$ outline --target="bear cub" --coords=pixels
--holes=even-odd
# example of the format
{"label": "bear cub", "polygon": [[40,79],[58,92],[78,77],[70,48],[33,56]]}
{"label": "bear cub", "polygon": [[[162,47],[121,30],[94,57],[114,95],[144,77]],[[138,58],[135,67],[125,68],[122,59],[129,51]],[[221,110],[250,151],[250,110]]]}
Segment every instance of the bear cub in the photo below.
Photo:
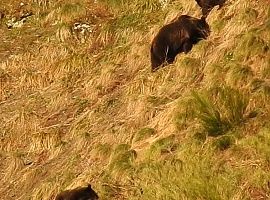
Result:
{"label": "bear cub", "polygon": [[99,198],[96,192],[92,189],[90,184],[86,187],[81,187],[71,190],[67,190],[62,192],[57,195],[55,200],[98,200]]}
{"label": "bear cub", "polygon": [[196,1],[198,4],[202,9],[202,13],[204,17],[207,17],[209,13],[214,7],[218,5],[220,7],[217,9],[220,9],[224,4],[226,0],[196,0]]}
{"label": "bear cub", "polygon": [[156,71],[158,68],[163,66],[168,63],[170,64],[174,62],[176,55],[182,52],[187,53],[191,50],[193,45],[199,42],[200,40],[205,39],[209,36],[210,32],[210,28],[206,21],[205,16],[200,19],[196,18],[186,15],[181,15],[175,19],[170,23],[164,26],[160,29],[158,33],[155,37],[152,42],[150,53],[151,53],[151,59],[152,71]]}

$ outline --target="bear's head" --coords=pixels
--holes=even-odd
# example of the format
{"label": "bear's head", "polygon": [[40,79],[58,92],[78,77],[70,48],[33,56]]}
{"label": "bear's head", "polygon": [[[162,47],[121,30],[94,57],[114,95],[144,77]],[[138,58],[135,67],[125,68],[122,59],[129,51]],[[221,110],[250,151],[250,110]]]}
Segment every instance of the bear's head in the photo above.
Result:
{"label": "bear's head", "polygon": [[87,187],[82,187],[71,190],[64,191],[57,195],[56,200],[98,200],[99,198],[96,192],[92,189],[90,184],[89,183]]}
{"label": "bear's head", "polygon": [[196,32],[193,33],[192,39],[192,43],[195,44],[199,42],[199,41],[203,39],[207,39],[207,38],[210,34],[210,27],[208,23],[206,21],[206,17],[202,16],[201,19],[196,19],[198,20],[194,21],[194,24],[196,28]]}

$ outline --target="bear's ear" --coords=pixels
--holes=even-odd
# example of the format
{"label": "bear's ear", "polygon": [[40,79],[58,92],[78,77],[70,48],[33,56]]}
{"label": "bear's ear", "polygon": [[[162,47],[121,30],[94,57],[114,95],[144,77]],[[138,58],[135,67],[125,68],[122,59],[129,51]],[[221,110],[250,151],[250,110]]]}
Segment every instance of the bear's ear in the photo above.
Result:
{"label": "bear's ear", "polygon": [[87,188],[90,190],[92,190],[91,185],[92,184],[88,184]]}
{"label": "bear's ear", "polygon": [[201,21],[206,23],[206,16],[202,16],[201,19]]}

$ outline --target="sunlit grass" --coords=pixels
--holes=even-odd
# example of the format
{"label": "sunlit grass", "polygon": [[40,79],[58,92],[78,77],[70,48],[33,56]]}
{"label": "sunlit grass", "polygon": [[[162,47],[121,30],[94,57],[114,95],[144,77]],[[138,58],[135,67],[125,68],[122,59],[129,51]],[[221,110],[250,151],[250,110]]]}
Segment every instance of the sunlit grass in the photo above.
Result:
{"label": "sunlit grass", "polygon": [[[58,192],[91,183],[102,199],[144,199],[148,200],[181,199],[269,199],[269,163],[270,73],[269,50],[270,46],[269,27],[270,10],[261,2],[238,0],[231,2],[219,10],[214,9],[207,19],[212,31],[208,39],[199,43],[187,54],[179,54],[174,63],[161,69],[154,73],[150,71],[150,49],[151,41],[162,26],[172,20],[178,14],[188,14],[198,18],[201,14],[200,10],[195,1],[123,0],[82,1],[74,0],[56,1],[28,0],[34,14],[21,29],[1,30],[0,35],[4,39],[2,48],[11,53],[0,64],[0,175],[2,182],[0,190],[3,199],[53,199]],[[93,32],[84,35],[82,40],[74,31],[74,22],[89,23]],[[12,16],[12,11],[20,2],[0,1]],[[16,46],[16,51],[7,48]]]}

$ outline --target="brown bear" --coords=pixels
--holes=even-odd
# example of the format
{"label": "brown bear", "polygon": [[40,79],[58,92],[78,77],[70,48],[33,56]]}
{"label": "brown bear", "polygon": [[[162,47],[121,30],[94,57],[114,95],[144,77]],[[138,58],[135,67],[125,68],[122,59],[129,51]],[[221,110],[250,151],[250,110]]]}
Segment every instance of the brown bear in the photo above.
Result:
{"label": "brown bear", "polygon": [[202,9],[202,13],[204,17],[207,17],[209,13],[214,7],[218,5],[220,7],[217,9],[220,9],[224,4],[226,0],[196,0],[196,1],[198,4]]}
{"label": "brown bear", "polygon": [[210,33],[210,29],[204,17],[200,19],[196,18],[186,15],[181,15],[175,19],[170,23],[164,26],[160,29],[158,33],[155,37],[152,42],[151,49],[151,59],[152,71],[156,71],[159,67],[163,66],[167,63],[171,64],[175,59],[176,55],[182,52],[187,53],[191,50],[193,45],[199,42],[199,41],[208,37]]}
{"label": "brown bear", "polygon": [[71,190],[67,190],[62,192],[57,195],[55,200],[98,200],[99,198],[96,192],[92,189],[90,184],[86,187],[81,187]]}

